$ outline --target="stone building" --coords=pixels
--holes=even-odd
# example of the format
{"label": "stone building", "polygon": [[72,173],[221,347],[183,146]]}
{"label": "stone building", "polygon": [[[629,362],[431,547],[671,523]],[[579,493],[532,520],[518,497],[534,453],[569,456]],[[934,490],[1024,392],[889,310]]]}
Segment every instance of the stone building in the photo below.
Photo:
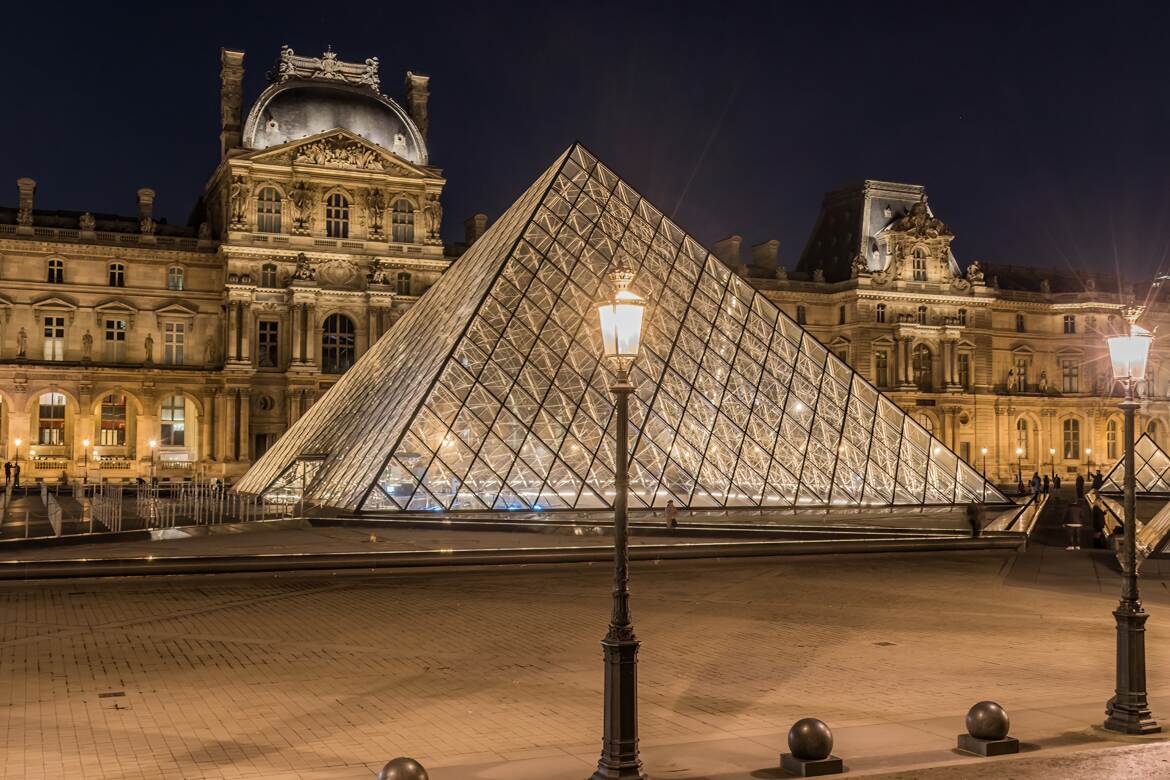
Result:
{"label": "stone building", "polygon": [[[211,175],[188,225],[176,226],[154,218],[152,189],[138,190],[137,213],[127,216],[36,209],[36,182],[21,178],[17,208],[0,208],[0,457],[22,461],[25,478],[87,475],[124,478],[148,474],[233,476],[241,473],[442,274],[448,266],[440,236],[444,179],[427,155],[428,77],[407,72],[402,103],[382,94],[378,61],[344,62],[333,52],[303,58],[284,46],[265,89],[245,115],[242,101],[243,51],[222,50],[220,162]],[[482,222],[469,224],[469,241],[482,229]]]}
{"label": "stone building", "polygon": [[[1104,337],[1123,328],[1125,306],[1148,304],[1143,320],[1155,325],[1166,318],[1166,308],[1156,302],[1158,286],[1121,287],[1111,270],[1079,275],[1055,269],[974,263],[961,267],[952,249],[953,233],[934,214],[922,186],[868,180],[827,194],[809,240],[793,270],[780,261],[778,241],[753,246],[745,262],[738,235],[717,243],[715,252],[849,363],[886,392],[959,455],[999,483],[1014,483],[1018,473],[1056,473],[1067,476],[1116,461],[1121,455],[1122,431]],[[1170,365],[1167,348],[1155,344],[1151,358],[1152,375],[1137,425],[1165,447],[1170,411]]]}

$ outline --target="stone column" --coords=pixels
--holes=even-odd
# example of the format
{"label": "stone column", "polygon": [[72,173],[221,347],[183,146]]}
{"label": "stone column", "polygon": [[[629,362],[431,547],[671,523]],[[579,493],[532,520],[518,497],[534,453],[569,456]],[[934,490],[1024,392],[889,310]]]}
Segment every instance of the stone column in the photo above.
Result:
{"label": "stone column", "polygon": [[293,364],[302,362],[303,315],[304,305],[300,303],[294,303],[291,307],[290,313],[291,329],[291,359]]}
{"label": "stone column", "polygon": [[316,308],[315,304],[306,304],[305,309],[305,324],[304,328],[305,342],[304,362],[314,364],[317,362],[317,343],[319,339],[316,322]]}
{"label": "stone column", "polygon": [[239,436],[239,460],[246,461],[251,461],[250,402],[250,390],[242,388],[239,392],[239,420],[238,424]]}
{"label": "stone column", "polygon": [[238,306],[238,301],[229,301],[227,310],[228,332],[226,350],[226,356],[228,361],[235,361],[239,359],[238,335],[239,331]]}
{"label": "stone column", "polygon": [[202,410],[199,416],[198,433],[198,451],[197,460],[206,461],[212,458],[211,426],[214,400],[212,395],[204,394],[201,399]]}
{"label": "stone column", "polygon": [[231,449],[229,445],[229,429],[230,413],[229,406],[231,399],[230,393],[222,389],[215,389],[215,459],[222,463],[229,460],[231,456]]}
{"label": "stone column", "polygon": [[254,337],[254,318],[250,301],[241,301],[241,361],[246,362],[250,362],[251,358],[251,344]]}

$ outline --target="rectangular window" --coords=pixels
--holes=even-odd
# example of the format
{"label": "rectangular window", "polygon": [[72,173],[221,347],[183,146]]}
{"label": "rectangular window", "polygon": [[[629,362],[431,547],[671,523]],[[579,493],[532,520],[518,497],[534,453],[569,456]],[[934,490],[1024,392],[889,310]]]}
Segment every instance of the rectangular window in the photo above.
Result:
{"label": "rectangular window", "polygon": [[279,366],[279,324],[275,321],[259,321],[258,326],[258,366],[263,367],[273,368]]}
{"label": "rectangular window", "polygon": [[1079,363],[1075,360],[1069,359],[1061,360],[1062,380],[1062,392],[1067,393],[1079,393]]}
{"label": "rectangular window", "polygon": [[969,390],[971,387],[971,354],[966,352],[957,354],[958,382],[963,388]]}
{"label": "rectangular window", "polygon": [[121,288],[125,286],[125,266],[121,263],[111,263],[108,267],[108,286]]}
{"label": "rectangular window", "polygon": [[180,291],[184,290],[184,272],[183,268],[176,266],[170,266],[167,272],[167,286],[169,290]]}
{"label": "rectangular window", "polygon": [[1014,386],[1012,389],[1018,392],[1026,392],[1027,388],[1027,379],[1029,366],[1029,362],[1028,358],[1022,357],[1017,357],[1015,361],[1015,369]]}
{"label": "rectangular window", "polygon": [[1075,460],[1080,458],[1081,454],[1079,427],[1079,421],[1072,419],[1064,420],[1063,427],[1063,458],[1066,460]]}
{"label": "rectangular window", "polygon": [[806,316],[807,314],[805,305],[796,305],[796,320],[797,324],[802,325],[806,324]]}
{"label": "rectangular window", "polygon": [[1063,320],[1063,332],[1066,334],[1076,334],[1076,316],[1070,314],[1068,315],[1064,315]]}
{"label": "rectangular window", "polygon": [[1016,332],[1022,333],[1026,332],[1025,321],[1025,315],[1021,313],[1017,313],[1015,316],[1015,326]]}
{"label": "rectangular window", "polygon": [[875,319],[877,323],[886,323],[886,304],[881,303],[876,306],[876,314]]}
{"label": "rectangular window", "polygon": [[180,447],[185,445],[185,398],[180,395],[173,395],[164,400],[160,413],[160,423],[161,445],[166,446]]}
{"label": "rectangular window", "polygon": [[875,352],[875,382],[878,387],[884,388],[889,386],[889,367],[888,352],[882,350]]}
{"label": "rectangular window", "polygon": [[846,323],[846,306],[839,306],[839,316],[838,320],[841,325]]}
{"label": "rectangular window", "polygon": [[42,395],[39,400],[38,419],[38,443],[42,445],[57,446],[64,444],[66,399],[63,394],[50,392]]}
{"label": "rectangular window", "polygon": [[45,316],[44,321],[44,338],[43,355],[45,361],[59,361],[64,360],[65,340],[65,318],[61,316]]}
{"label": "rectangular window", "polygon": [[99,439],[99,444],[103,446],[124,446],[126,442],[126,395],[110,394],[104,398],[101,405]]}
{"label": "rectangular window", "polygon": [[913,277],[914,281],[927,281],[927,257],[916,254],[913,259]]}
{"label": "rectangular window", "polygon": [[107,362],[125,362],[126,352],[127,322],[123,320],[106,319],[105,324],[105,358]]}
{"label": "rectangular window", "polygon": [[185,328],[184,323],[166,323],[164,327],[164,363],[170,365],[180,365],[184,362]]}

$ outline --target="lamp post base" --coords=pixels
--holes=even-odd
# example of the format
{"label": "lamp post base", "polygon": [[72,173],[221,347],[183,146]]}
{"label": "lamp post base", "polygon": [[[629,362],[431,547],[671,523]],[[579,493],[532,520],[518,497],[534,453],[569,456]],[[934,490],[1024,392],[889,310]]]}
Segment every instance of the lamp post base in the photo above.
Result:
{"label": "lamp post base", "polygon": [[1118,676],[1116,694],[1108,702],[1106,710],[1107,718],[1104,724],[1106,730],[1125,734],[1140,735],[1158,733],[1163,730],[1153,718],[1149,707],[1145,681],[1145,623],[1149,616],[1140,606],[1134,607],[1123,602],[1114,613],[1117,625],[1117,670]]}
{"label": "lamp post base", "polygon": [[628,628],[618,636],[613,630],[601,642],[604,649],[605,677],[604,737],[602,751],[597,770],[590,776],[590,780],[648,780],[640,762],[637,729],[637,655],[640,644]]}

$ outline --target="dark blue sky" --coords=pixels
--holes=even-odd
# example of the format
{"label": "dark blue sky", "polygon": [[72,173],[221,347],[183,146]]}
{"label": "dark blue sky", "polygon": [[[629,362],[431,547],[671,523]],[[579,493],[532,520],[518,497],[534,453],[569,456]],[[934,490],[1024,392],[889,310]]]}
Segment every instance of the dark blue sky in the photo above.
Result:
{"label": "dark blue sky", "polygon": [[178,5],[20,3],[5,11],[6,117],[0,124],[0,203],[15,204],[18,175],[38,179],[37,207],[133,213],[135,188],[155,187],[158,214],[183,222],[218,158],[218,47],[246,49],[246,104],[257,95],[282,42],[307,55],[331,45],[345,59],[380,57],[385,91],[398,98],[405,69],[431,74],[431,153],[450,181],[444,198],[447,239],[461,238],[463,217],[481,209],[494,218],[569,143],[578,138],[705,243],[739,232],[749,244],[776,237],[789,267],[796,262],[824,191],[862,177],[925,183],[937,215],[953,226],[959,259],[1079,267],[1123,266],[1130,277],[1143,277],[1164,262],[1170,240],[1170,81],[1164,37],[1170,21],[1169,3],[1025,4],[865,3],[653,3],[505,4],[268,2]]}

